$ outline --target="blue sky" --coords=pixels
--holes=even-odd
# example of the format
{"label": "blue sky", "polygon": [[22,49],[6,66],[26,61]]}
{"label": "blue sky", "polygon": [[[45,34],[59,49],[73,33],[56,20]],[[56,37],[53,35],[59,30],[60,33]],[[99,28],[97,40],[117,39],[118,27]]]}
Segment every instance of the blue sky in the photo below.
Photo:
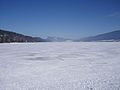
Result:
{"label": "blue sky", "polygon": [[55,36],[69,38],[78,38],[95,35],[101,33],[112,31],[120,29],[120,0],[0,0],[0,28],[28,35],[35,36],[39,36],[44,38],[48,36]]}

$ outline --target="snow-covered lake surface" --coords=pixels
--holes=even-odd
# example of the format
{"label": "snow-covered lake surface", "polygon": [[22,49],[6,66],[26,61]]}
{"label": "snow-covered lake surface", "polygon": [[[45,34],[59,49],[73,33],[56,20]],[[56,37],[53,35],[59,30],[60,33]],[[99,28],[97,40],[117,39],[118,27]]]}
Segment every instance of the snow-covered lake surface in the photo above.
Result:
{"label": "snow-covered lake surface", "polygon": [[120,42],[67,42],[65,43],[18,43],[4,44],[0,44],[0,90],[120,90]]}

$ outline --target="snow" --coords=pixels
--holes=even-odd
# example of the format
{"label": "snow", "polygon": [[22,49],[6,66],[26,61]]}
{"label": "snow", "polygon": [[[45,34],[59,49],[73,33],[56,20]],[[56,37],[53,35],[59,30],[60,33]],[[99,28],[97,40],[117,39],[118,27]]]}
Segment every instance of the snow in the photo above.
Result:
{"label": "snow", "polygon": [[55,42],[50,43],[44,42],[46,43],[8,43],[0,44],[0,90],[120,90],[120,42]]}

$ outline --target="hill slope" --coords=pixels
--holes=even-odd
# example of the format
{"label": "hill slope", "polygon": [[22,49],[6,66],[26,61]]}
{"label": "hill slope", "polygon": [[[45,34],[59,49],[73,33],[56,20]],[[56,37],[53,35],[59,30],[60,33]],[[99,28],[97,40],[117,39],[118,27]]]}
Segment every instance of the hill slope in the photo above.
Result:
{"label": "hill slope", "polygon": [[116,30],[118,31],[114,31],[107,33],[101,34],[94,36],[84,38],[77,40],[74,41],[120,41],[120,30]]}
{"label": "hill slope", "polygon": [[11,42],[44,42],[45,40],[39,37],[34,37],[28,36],[21,34],[9,31],[1,30],[0,28],[0,43]]}

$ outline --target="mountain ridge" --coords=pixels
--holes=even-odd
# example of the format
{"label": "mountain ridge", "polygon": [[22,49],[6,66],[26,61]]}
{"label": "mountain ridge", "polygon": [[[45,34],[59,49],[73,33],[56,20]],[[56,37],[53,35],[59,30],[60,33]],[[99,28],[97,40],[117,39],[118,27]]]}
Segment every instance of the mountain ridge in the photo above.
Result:
{"label": "mountain ridge", "polygon": [[15,32],[3,30],[4,29],[0,29],[0,43],[4,43],[17,42],[45,42],[46,40],[39,37],[34,37],[21,34]]}
{"label": "mountain ridge", "polygon": [[91,36],[83,38],[76,40],[73,41],[79,41],[77,42],[81,41],[85,42],[98,41],[120,41],[120,30],[116,30],[114,31],[109,32],[101,34],[100,34],[93,36]]}
{"label": "mountain ridge", "polygon": [[45,39],[44,39],[40,37],[36,37],[28,36],[23,34],[15,33],[17,32],[8,31],[0,29],[0,43],[4,43],[17,42],[73,42],[71,41],[76,42],[90,42],[97,41],[104,42],[102,41],[107,42],[120,41],[120,30],[117,30],[106,33],[100,34],[93,36],[91,36],[79,39],[74,40],[70,39],[63,38],[59,37],[50,37],[50,36]]}

